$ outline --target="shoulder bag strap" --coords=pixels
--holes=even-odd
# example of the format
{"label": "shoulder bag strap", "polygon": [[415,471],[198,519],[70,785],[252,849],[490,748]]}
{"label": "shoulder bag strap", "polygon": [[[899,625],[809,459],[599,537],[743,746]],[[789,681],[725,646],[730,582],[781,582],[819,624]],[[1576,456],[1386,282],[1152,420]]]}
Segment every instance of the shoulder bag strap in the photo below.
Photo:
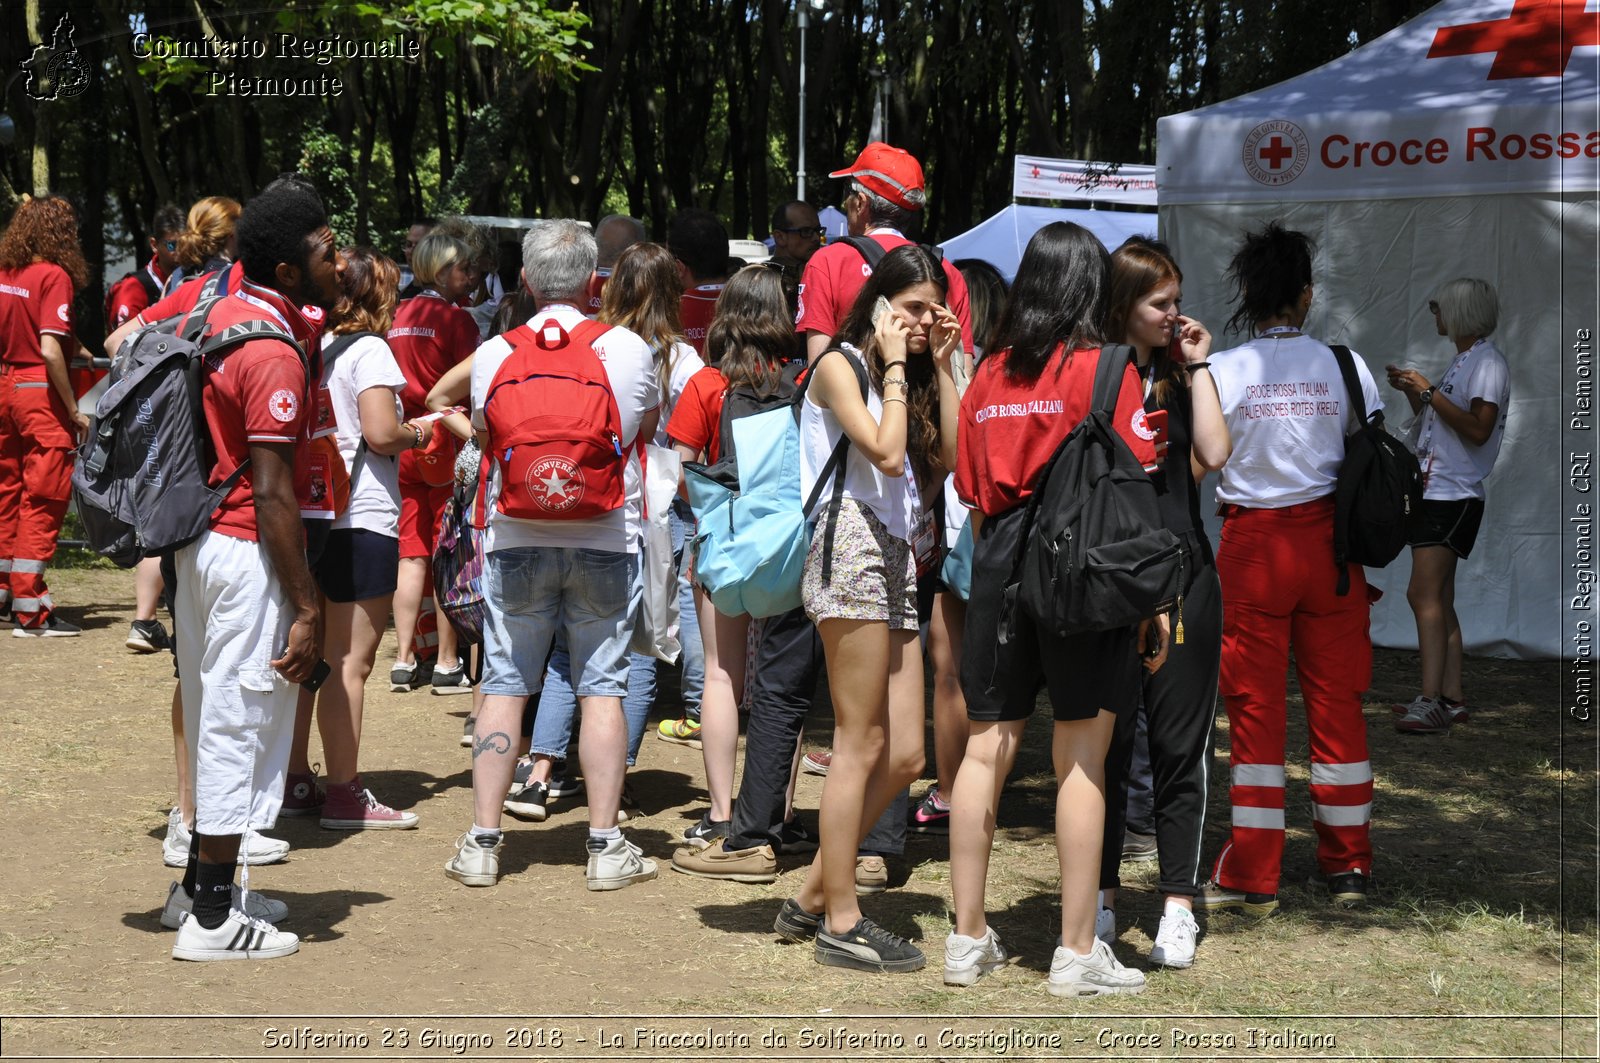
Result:
{"label": "shoulder bag strap", "polygon": [[1356,412],[1358,429],[1368,424],[1368,413],[1365,406],[1364,392],[1355,366],[1353,353],[1345,345],[1332,345],[1330,348],[1335,355],[1347,392],[1349,402]]}
{"label": "shoulder bag strap", "polygon": [[[822,576],[824,584],[831,583],[831,560],[837,523],[843,500],[845,465],[851,443],[841,426],[840,438],[821,471],[803,510],[803,515],[809,516],[819,501],[822,489],[831,476],[833,488],[825,519]],[[824,353],[823,357],[835,352],[846,359],[855,373],[863,401],[867,400],[870,384],[865,367],[855,358],[836,349]],[[808,375],[802,385],[800,396],[801,401],[811,379],[815,378],[815,366]]]}

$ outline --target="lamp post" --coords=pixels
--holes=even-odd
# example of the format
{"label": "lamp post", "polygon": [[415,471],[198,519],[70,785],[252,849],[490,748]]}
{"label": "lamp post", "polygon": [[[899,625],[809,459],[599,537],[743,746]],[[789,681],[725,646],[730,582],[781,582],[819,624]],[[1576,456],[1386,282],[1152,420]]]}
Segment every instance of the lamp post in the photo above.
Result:
{"label": "lamp post", "polygon": [[797,180],[796,200],[805,200],[806,168],[806,144],[805,137],[806,115],[806,34],[811,14],[815,13],[825,20],[830,16],[828,0],[797,0],[797,23],[799,34],[798,124]]}

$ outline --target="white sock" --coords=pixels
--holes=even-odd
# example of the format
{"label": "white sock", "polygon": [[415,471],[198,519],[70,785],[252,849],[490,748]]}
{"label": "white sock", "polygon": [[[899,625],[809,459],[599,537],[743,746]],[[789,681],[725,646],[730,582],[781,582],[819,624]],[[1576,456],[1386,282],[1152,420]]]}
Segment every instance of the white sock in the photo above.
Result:
{"label": "white sock", "polygon": [[622,833],[618,827],[614,826],[610,828],[589,828],[589,837],[607,842],[615,841],[622,837]]}
{"label": "white sock", "polygon": [[480,826],[474,822],[470,832],[480,846],[497,843],[501,837],[502,833],[500,828],[489,828]]}
{"label": "white sock", "polygon": [[1187,914],[1192,914],[1189,909],[1176,900],[1168,898],[1165,903],[1163,913],[1164,918],[1177,912],[1181,912]]}

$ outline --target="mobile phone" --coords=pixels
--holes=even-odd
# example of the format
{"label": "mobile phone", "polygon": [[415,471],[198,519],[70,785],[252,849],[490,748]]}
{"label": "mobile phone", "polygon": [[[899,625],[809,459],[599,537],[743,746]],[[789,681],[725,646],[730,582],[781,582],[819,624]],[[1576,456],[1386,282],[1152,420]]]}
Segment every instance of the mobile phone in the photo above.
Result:
{"label": "mobile phone", "polygon": [[1153,660],[1160,655],[1163,645],[1158,627],[1153,622],[1147,630],[1146,644],[1143,650],[1143,657],[1148,660]]}
{"label": "mobile phone", "polygon": [[871,316],[871,324],[875,328],[883,316],[892,312],[892,307],[885,297],[879,296],[874,304]]}
{"label": "mobile phone", "polygon": [[1147,411],[1145,415],[1147,428],[1152,434],[1151,438],[1158,462],[1164,461],[1169,444],[1168,429],[1168,410],[1158,409],[1151,411]]}
{"label": "mobile phone", "polygon": [[327,661],[319,658],[310,675],[301,685],[304,690],[310,693],[316,693],[325,682],[331,674],[331,667]]}

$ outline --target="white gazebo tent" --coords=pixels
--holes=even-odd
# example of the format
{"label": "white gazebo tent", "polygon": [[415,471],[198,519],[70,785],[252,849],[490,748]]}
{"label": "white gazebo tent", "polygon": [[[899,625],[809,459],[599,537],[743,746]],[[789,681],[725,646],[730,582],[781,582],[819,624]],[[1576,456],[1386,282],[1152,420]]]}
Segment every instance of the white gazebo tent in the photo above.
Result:
{"label": "white gazebo tent", "polygon": [[[1502,313],[1495,339],[1511,365],[1513,394],[1503,450],[1488,485],[1488,508],[1476,549],[1458,571],[1456,606],[1470,652],[1519,657],[1570,656],[1576,548],[1568,520],[1576,499],[1568,454],[1595,452],[1595,428],[1573,428],[1579,374],[1592,383],[1592,358],[1572,347],[1596,328],[1597,192],[1600,188],[1600,16],[1579,0],[1446,0],[1403,26],[1332,63],[1256,93],[1159,121],[1157,161],[1161,230],[1185,270],[1184,309],[1211,325],[1220,350],[1241,341],[1220,331],[1230,311],[1225,267],[1243,232],[1275,218],[1312,236],[1318,246],[1316,299],[1307,329],[1327,342],[1345,342],[1364,357],[1388,397],[1386,416],[1392,428],[1410,419],[1404,396],[1381,385],[1386,363],[1414,365],[1436,381],[1453,353],[1424,305],[1436,285],[1455,276],[1482,276],[1498,289]],[[1374,609],[1372,633],[1379,645],[1415,647],[1415,628],[1405,597],[1409,557],[1372,576],[1387,595]]]}

